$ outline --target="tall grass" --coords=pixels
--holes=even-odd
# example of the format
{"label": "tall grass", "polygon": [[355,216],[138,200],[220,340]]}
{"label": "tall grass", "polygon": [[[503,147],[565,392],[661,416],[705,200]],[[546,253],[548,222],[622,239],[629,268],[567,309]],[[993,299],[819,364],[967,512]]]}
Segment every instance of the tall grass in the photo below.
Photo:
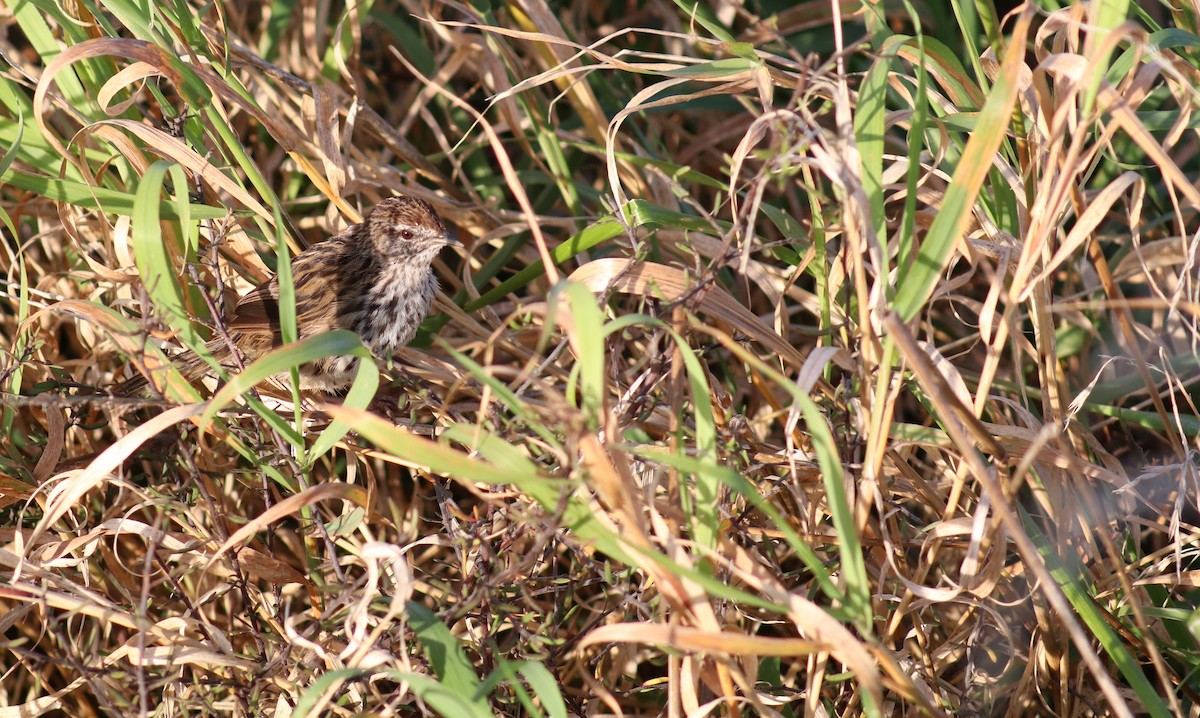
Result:
{"label": "tall grass", "polygon": [[[0,204],[6,272],[0,313],[1,703],[38,714],[764,715],[1192,715],[1200,701],[1195,628],[1198,344],[1197,19],[1192,11],[1109,2],[1021,8],[1003,17],[988,3],[941,6],[736,3],[231,3],[5,2],[0,13]],[[430,199],[468,248],[435,264],[444,291],[417,341],[391,363],[367,364],[345,398],[274,392],[258,382],[316,357],[367,351],[349,332],[289,344],[243,370],[191,387],[171,362],[204,346],[237,296],[279,271],[288,296],[287,260],[397,192]],[[151,396],[119,397],[111,389],[135,371],[152,379]]]}

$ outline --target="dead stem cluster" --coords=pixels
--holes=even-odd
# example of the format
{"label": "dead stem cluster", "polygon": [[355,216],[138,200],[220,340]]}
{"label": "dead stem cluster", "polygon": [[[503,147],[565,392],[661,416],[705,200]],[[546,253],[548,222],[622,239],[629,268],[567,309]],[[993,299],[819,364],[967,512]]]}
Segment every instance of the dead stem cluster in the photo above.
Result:
{"label": "dead stem cluster", "polygon": [[[537,715],[1195,715],[1200,656],[1188,631],[1196,598],[1198,240],[1196,16],[1180,11],[1164,31],[1147,12],[1120,26],[1102,1],[981,20],[982,31],[915,25],[902,6],[841,17],[850,6],[809,2],[773,15],[756,3],[557,3],[370,3],[5,3],[0,8],[0,206],[7,215],[0,310],[0,704],[62,714]],[[276,271],[276,258],[343,230],[381,199],[402,191],[431,201],[468,247],[435,263],[444,291],[414,348],[339,401],[191,387],[176,376],[154,397],[112,397],[117,381],[204,344],[228,304]],[[273,354],[285,371],[305,352],[351,352],[353,336]]]}

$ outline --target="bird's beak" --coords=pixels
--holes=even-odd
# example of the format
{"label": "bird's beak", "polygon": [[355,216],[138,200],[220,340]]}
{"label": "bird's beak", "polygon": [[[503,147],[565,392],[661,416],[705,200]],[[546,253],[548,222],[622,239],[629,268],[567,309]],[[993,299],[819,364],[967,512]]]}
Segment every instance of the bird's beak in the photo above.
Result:
{"label": "bird's beak", "polygon": [[453,229],[448,229],[446,234],[443,238],[443,242],[445,246],[459,247],[460,248],[464,246],[457,238],[457,232]]}

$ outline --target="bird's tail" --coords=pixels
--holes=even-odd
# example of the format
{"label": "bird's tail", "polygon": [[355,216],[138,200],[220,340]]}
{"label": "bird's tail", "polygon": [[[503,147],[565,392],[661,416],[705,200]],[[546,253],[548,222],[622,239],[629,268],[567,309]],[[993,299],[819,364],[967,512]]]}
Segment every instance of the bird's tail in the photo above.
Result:
{"label": "bird's tail", "polygon": [[113,388],[113,392],[116,396],[123,397],[130,397],[142,395],[149,385],[148,379],[143,375],[138,373],[130,378],[118,384]]}
{"label": "bird's tail", "polygon": [[[209,371],[209,365],[196,354],[189,352],[182,352],[169,358],[168,361],[190,382],[200,379]],[[128,397],[145,395],[150,384],[145,367],[138,367],[133,376],[116,385],[113,390],[115,395]],[[161,374],[163,368],[153,370]]]}

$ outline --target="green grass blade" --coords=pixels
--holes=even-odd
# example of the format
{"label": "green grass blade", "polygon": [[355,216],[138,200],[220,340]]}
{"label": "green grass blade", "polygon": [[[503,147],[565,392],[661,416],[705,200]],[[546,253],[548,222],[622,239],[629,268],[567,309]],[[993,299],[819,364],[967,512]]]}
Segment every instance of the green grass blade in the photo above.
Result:
{"label": "green grass blade", "polygon": [[597,304],[596,296],[584,285],[573,282],[564,282],[552,290],[548,300],[552,311],[548,319],[553,318],[556,302],[560,295],[564,295],[570,304],[571,316],[570,334],[577,357],[581,378],[582,406],[585,416],[593,426],[602,426],[604,422],[602,416],[605,404],[606,390],[604,371],[606,355],[604,341],[603,317]]}
{"label": "green grass blade", "polygon": [[[884,198],[882,182],[887,83],[891,64],[890,59],[885,56],[876,60],[859,90],[857,105],[854,115],[854,131],[861,162],[862,188],[870,204],[872,227],[879,242],[886,247],[886,220],[884,214]],[[883,256],[888,256],[885,248]]]}
{"label": "green grass blade", "polygon": [[974,205],[1010,122],[1018,88],[1018,70],[1023,67],[1024,30],[1029,25],[1019,22],[1020,31],[1010,47],[1016,48],[1006,57],[990,94],[980,114],[980,123],[968,141],[934,220],[909,272],[900,285],[893,306],[904,321],[911,321],[920,312],[968,225]]}
{"label": "green grass blade", "polygon": [[[347,330],[335,330],[280,347],[259,358],[230,380],[214,397],[200,421],[202,426],[211,421],[215,414],[239,396],[271,376],[282,374],[287,375],[292,367],[330,356],[355,356],[367,362],[373,361],[371,354],[355,333]],[[289,428],[287,434],[294,439],[299,439],[294,429]]]}
{"label": "green grass blade", "polygon": [[[0,184],[6,184],[26,190],[53,200],[87,209],[94,209],[117,215],[134,216],[136,196],[130,193],[98,187],[79,182],[28,173],[11,168],[0,177]],[[189,212],[194,219],[217,219],[228,215],[228,210],[199,204],[189,204]],[[161,201],[158,208],[159,217],[166,219],[179,219],[180,215],[175,202]]]}
{"label": "green grass blade", "polygon": [[1093,68],[1082,96],[1082,107],[1085,117],[1092,109],[1111,56],[1111,50],[1099,51],[1100,47],[1107,39],[1111,32],[1123,23],[1128,16],[1131,3],[1127,0],[1094,0],[1090,6],[1089,19],[1090,19],[1088,41],[1097,50],[1089,59]]}
{"label": "green grass blade", "polygon": [[[364,411],[375,396],[379,385],[379,372],[373,360],[360,360],[355,380],[343,401],[344,406]],[[334,446],[352,428],[344,421],[335,419],[318,437],[306,455],[307,462],[310,466]],[[293,366],[293,378],[297,373]]]}
{"label": "green grass blade", "polygon": [[[468,715],[491,716],[491,711],[481,692],[480,682],[455,636],[439,621],[434,613],[420,603],[410,601],[407,605],[407,615],[409,623],[421,644],[433,670],[443,686],[459,698],[454,707],[460,709],[465,706],[469,709]],[[439,703],[427,692],[424,697],[437,709]]]}
{"label": "green grass blade", "polygon": [[872,590],[863,559],[863,550],[854,518],[854,512],[846,492],[841,461],[835,440],[824,415],[814,402],[801,393],[795,399],[801,409],[817,457],[825,487],[826,499],[838,538],[839,554],[844,588],[849,612],[856,617],[860,627],[865,630],[871,624],[872,618],[870,598]]}
{"label": "green grass blade", "polygon": [[[192,313],[187,306],[175,262],[167,246],[167,239],[170,235],[164,232],[160,219],[160,198],[166,174],[170,173],[176,190],[184,199],[175,206],[183,221],[188,213],[186,201],[187,178],[181,167],[165,161],[157,161],[146,170],[134,199],[132,235],[136,262],[144,284],[153,302],[155,310],[183,339],[188,346],[197,347],[205,343],[193,328],[191,319]],[[181,247],[177,247],[177,255],[182,256]],[[189,231],[189,227],[181,226],[182,231]]]}
{"label": "green grass blade", "polygon": [[1072,571],[1060,557],[1051,543],[1027,513],[1022,510],[1021,515],[1026,531],[1037,547],[1048,568],[1079,616],[1136,694],[1143,708],[1156,718],[1169,718],[1171,712],[1147,677],[1139,664],[1129,652],[1121,638],[1112,628],[1101,614],[1088,588],[1080,579],[1080,570]]}
{"label": "green grass blade", "polygon": [[551,718],[568,718],[568,712],[556,678],[544,665],[533,661],[523,661],[517,664],[519,673],[523,676],[540,700],[542,707]]}

